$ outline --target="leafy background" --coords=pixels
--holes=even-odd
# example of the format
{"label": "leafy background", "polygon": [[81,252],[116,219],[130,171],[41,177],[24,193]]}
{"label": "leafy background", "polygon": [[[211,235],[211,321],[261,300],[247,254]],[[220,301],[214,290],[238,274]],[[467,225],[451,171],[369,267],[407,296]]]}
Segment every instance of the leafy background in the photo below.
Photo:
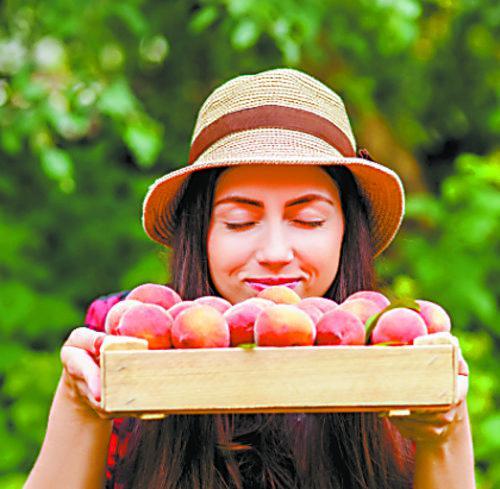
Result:
{"label": "leafy background", "polygon": [[472,374],[468,403],[472,418],[479,489],[500,488],[500,415],[499,408],[500,330],[498,307],[500,185],[500,4],[494,0],[178,0],[64,1],[7,0],[0,4],[0,334],[0,488],[21,488],[37,454],[44,434],[49,406],[60,373],[59,348],[71,329],[82,323],[85,308],[95,296],[128,288],[147,281],[162,282],[168,278],[163,251],[145,237],[140,224],[140,204],[151,181],[186,161],[189,141],[197,110],[212,89],[234,75],[289,65],[307,71],[337,90],[346,102],[359,144],[402,176],[407,192],[407,216],[398,238],[377,262],[382,290],[392,295],[432,299],[449,310]]}

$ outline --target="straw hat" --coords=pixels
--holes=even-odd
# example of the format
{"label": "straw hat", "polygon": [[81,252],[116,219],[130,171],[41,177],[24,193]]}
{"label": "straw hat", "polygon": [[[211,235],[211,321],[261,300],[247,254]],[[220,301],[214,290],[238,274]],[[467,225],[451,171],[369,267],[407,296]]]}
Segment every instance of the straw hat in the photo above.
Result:
{"label": "straw hat", "polygon": [[396,173],[371,159],[365,149],[356,154],[356,143],[343,102],[337,94],[313,77],[294,69],[275,69],[252,75],[243,75],[226,82],[211,94],[200,109],[191,142],[188,166],[168,173],[155,181],[150,187],[143,204],[143,225],[148,236],[158,243],[170,247],[174,223],[175,210],[190,175],[196,171],[211,168],[251,164],[342,165],[351,171],[367,204],[375,256],[381,253],[393,239],[401,223],[404,211],[404,192],[402,184]]}

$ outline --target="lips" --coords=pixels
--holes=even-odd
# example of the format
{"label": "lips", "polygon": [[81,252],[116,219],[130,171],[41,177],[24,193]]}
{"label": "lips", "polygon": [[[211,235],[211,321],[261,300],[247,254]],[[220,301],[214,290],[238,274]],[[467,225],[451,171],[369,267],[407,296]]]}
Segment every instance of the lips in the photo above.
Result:
{"label": "lips", "polygon": [[291,277],[289,278],[276,278],[254,279],[250,279],[244,280],[248,285],[254,289],[259,290],[259,291],[269,287],[281,285],[282,286],[286,286],[293,289],[300,283],[301,279],[296,277]]}

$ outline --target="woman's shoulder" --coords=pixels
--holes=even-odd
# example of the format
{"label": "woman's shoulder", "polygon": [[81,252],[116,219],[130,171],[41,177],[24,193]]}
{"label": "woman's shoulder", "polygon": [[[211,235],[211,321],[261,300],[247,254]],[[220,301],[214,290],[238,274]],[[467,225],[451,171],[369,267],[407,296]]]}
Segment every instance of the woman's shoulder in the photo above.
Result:
{"label": "woman's shoulder", "polygon": [[103,295],[96,298],[91,302],[86,311],[84,325],[96,331],[104,331],[104,325],[107,314],[113,305],[122,300],[125,299],[130,291],[126,290]]}

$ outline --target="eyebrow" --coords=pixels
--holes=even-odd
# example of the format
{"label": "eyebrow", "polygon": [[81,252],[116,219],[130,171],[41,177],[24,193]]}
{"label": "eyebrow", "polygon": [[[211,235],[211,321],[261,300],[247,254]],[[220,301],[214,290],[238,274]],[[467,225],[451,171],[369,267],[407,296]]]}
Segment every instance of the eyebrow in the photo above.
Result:
{"label": "eyebrow", "polygon": [[[334,202],[330,199],[322,195],[314,193],[309,193],[289,201],[285,203],[285,207],[290,207],[318,200],[326,202],[334,206]],[[264,206],[263,202],[236,195],[232,195],[219,200],[214,205],[214,207],[220,204],[231,202],[245,204],[259,208],[263,208]]]}

